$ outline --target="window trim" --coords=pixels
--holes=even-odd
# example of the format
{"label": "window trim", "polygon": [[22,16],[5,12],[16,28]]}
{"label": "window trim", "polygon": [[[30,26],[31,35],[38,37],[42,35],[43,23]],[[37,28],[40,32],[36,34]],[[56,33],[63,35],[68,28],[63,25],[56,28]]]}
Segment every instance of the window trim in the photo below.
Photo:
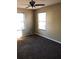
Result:
{"label": "window trim", "polygon": [[[47,29],[47,13],[45,12],[41,12],[37,14],[38,17],[37,16],[38,19],[38,30],[42,30],[46,31]],[[45,25],[46,23],[45,28],[46,29],[40,29],[39,26],[39,16],[38,15],[41,13],[46,13],[46,18]]]}

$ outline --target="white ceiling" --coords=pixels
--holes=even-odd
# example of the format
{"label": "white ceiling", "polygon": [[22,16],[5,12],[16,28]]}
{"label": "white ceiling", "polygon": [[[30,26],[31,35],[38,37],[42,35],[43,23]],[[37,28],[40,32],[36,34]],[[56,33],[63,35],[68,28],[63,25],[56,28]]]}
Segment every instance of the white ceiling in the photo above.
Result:
{"label": "white ceiling", "polygon": [[[33,0],[37,3],[35,4],[45,4],[45,6],[44,5],[43,7],[47,6],[55,4],[61,2],[61,0]],[[26,4],[28,4],[30,3],[28,2],[32,0],[17,0],[17,8],[25,8],[29,6]],[[32,8],[35,9],[37,9],[42,7],[42,6],[38,6],[40,7]],[[29,7],[29,8],[26,9],[32,9],[31,7]]]}

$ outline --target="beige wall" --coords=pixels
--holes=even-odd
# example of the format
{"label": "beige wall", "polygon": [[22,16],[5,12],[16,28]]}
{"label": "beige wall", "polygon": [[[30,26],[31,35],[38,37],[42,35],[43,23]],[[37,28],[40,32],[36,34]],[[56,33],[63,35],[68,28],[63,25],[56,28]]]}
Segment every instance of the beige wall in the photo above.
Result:
{"label": "beige wall", "polygon": [[23,34],[24,36],[28,35],[33,34],[34,30],[34,28],[33,23],[34,25],[33,20],[33,11],[31,10],[23,9],[19,9],[18,7],[17,12],[18,13],[23,13],[24,15],[24,25],[25,29],[23,30]]}
{"label": "beige wall", "polygon": [[[36,22],[35,27],[35,32],[39,34],[53,39],[57,41],[61,42],[61,4],[59,3],[54,5],[53,5],[39,9],[35,11],[35,22],[36,20],[35,24]],[[38,19],[37,14],[41,12],[46,12],[47,14],[47,19],[46,17],[47,21],[47,30],[46,31],[44,30],[39,30],[38,27]]]}

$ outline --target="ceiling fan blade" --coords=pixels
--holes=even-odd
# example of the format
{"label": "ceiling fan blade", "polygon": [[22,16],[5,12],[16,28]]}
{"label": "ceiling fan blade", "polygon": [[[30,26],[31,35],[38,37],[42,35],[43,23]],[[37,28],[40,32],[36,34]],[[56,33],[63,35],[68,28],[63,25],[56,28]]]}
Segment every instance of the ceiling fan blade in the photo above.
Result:
{"label": "ceiling fan blade", "polygon": [[45,6],[45,4],[35,4],[35,6]]}
{"label": "ceiling fan blade", "polygon": [[30,5],[28,4],[16,4],[19,5]]}
{"label": "ceiling fan blade", "polygon": [[31,5],[29,5],[25,8],[27,8],[31,7]]}

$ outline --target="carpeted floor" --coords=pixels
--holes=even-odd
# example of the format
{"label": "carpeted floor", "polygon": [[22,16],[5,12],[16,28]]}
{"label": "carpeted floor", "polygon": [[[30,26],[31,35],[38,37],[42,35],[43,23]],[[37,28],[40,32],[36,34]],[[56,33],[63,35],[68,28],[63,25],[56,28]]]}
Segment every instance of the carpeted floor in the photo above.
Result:
{"label": "carpeted floor", "polygon": [[61,59],[61,44],[57,43],[43,37],[36,35],[32,35],[22,38],[24,40],[18,41],[17,42],[17,59]]}

